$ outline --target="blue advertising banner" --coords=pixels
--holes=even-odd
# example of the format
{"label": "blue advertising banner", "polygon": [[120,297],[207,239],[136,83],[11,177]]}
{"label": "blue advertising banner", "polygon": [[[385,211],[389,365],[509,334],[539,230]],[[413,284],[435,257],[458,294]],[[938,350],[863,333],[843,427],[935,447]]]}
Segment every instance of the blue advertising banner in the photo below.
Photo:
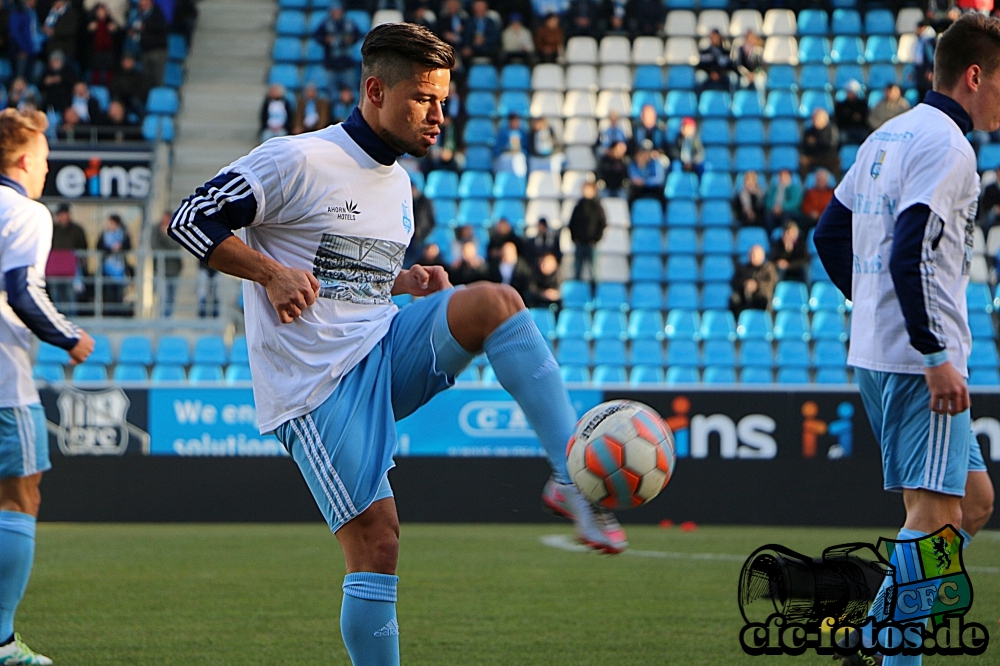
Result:
{"label": "blue advertising banner", "polygon": [[[543,451],[522,410],[508,393],[501,389],[464,389],[444,391],[434,398],[423,408],[397,423],[398,441],[397,456],[476,456],[515,457],[544,456]],[[571,390],[570,395],[576,410],[580,415],[602,401],[601,390]]]}
{"label": "blue advertising banner", "polygon": [[149,451],[151,455],[202,456],[287,456],[285,450],[273,435],[263,436],[259,434],[252,389],[224,388],[173,389],[150,388],[149,393]]}

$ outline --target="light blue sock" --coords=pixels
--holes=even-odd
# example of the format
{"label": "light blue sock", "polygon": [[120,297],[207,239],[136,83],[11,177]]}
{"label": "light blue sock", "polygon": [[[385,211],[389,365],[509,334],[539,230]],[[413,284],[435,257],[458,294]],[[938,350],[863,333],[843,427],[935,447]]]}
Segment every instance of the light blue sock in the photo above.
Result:
{"label": "light blue sock", "polygon": [[962,546],[963,551],[968,548],[971,544],[974,537],[964,529],[959,528],[959,534],[963,537]]}
{"label": "light blue sock", "polygon": [[394,575],[362,572],[345,575],[343,586],[344,594],[340,622],[342,636],[354,666],[398,666],[400,662],[398,636],[399,632],[395,607],[398,577]]}
{"label": "light blue sock", "polygon": [[0,641],[6,641],[14,632],[14,618],[17,607],[25,592],[32,568],[35,544],[36,520],[33,516],[15,511],[0,511]]}
{"label": "light blue sock", "polygon": [[570,482],[566,467],[566,448],[578,418],[562,379],[559,367],[528,311],[522,310],[505,321],[487,337],[483,346],[501,386],[517,401],[544,448],[557,481],[564,484]]}
{"label": "light blue sock", "polygon": [[[882,666],[920,666],[922,663],[922,655],[904,655],[901,654],[892,656],[886,655],[883,660]],[[905,528],[901,528],[897,536],[897,540],[911,540],[926,536],[927,533]],[[879,596],[882,596],[891,583],[892,578],[887,576],[882,585],[879,592]],[[898,566],[896,553],[894,552],[889,562],[894,566]]]}

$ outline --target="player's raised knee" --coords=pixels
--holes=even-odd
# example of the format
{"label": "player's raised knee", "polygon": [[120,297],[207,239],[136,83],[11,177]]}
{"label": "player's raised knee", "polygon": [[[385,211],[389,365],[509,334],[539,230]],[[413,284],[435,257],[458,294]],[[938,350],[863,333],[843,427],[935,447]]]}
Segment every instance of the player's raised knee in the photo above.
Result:
{"label": "player's raised knee", "polygon": [[485,320],[489,322],[491,331],[515,314],[525,308],[523,300],[518,292],[512,286],[501,284],[490,284],[488,288],[484,290],[484,308]]}

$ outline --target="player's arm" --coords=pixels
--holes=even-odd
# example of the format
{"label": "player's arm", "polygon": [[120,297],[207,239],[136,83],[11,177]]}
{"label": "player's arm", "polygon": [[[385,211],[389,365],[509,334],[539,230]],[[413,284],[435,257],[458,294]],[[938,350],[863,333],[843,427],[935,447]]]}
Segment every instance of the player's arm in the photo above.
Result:
{"label": "player's arm", "polygon": [[904,210],[896,220],[889,267],[898,301],[903,313],[911,345],[924,355],[926,377],[931,396],[931,410],[940,413],[957,414],[969,408],[969,395],[965,380],[949,362],[937,299],[938,286],[935,279],[934,261],[937,247],[944,230],[944,222],[927,204],[917,203]]}
{"label": "player's arm", "polygon": [[290,323],[315,302],[320,284],[310,272],[287,267],[251,248],[235,235],[233,231],[252,225],[264,216],[251,183],[242,173],[228,172],[217,176],[196,191],[176,211],[168,229],[168,234],[195,256],[217,270],[236,277],[256,282],[264,286],[281,322]]}
{"label": "player's arm", "polygon": [[818,255],[831,280],[848,300],[852,298],[853,250],[852,222],[853,213],[834,195],[819,220],[814,233],[814,241]]}
{"label": "player's arm", "polygon": [[45,291],[45,281],[32,266],[21,266],[4,271],[4,281],[8,304],[17,316],[40,340],[69,351],[72,363],[82,363],[94,349],[94,341],[90,336],[59,313]]}

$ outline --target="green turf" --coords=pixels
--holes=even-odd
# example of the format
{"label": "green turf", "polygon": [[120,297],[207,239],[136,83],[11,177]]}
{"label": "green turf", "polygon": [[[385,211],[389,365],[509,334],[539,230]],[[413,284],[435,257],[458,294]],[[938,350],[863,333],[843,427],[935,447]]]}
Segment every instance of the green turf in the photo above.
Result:
{"label": "green turf", "polygon": [[[35,571],[16,624],[28,643],[63,665],[222,665],[349,664],[338,630],[343,559],[332,535],[321,525],[86,525],[41,524]],[[741,653],[737,637],[742,622],[735,599],[740,561],[670,558],[637,555],[612,557],[554,549],[539,542],[542,535],[569,534],[568,525],[403,525],[399,614],[404,665],[560,665],[765,664],[780,658],[750,658]],[[692,533],[633,526],[628,530],[633,550],[744,555],[771,541],[813,556],[834,543],[878,539],[878,530],[838,529],[704,527]],[[1000,641],[1000,533],[987,533],[966,553],[966,565],[987,570],[972,573],[976,601],[969,618],[983,623]],[[810,654],[779,659],[788,664],[833,664],[830,658]],[[1000,664],[1000,646],[992,646],[985,655],[958,663]],[[955,663],[930,657],[925,664]]]}

